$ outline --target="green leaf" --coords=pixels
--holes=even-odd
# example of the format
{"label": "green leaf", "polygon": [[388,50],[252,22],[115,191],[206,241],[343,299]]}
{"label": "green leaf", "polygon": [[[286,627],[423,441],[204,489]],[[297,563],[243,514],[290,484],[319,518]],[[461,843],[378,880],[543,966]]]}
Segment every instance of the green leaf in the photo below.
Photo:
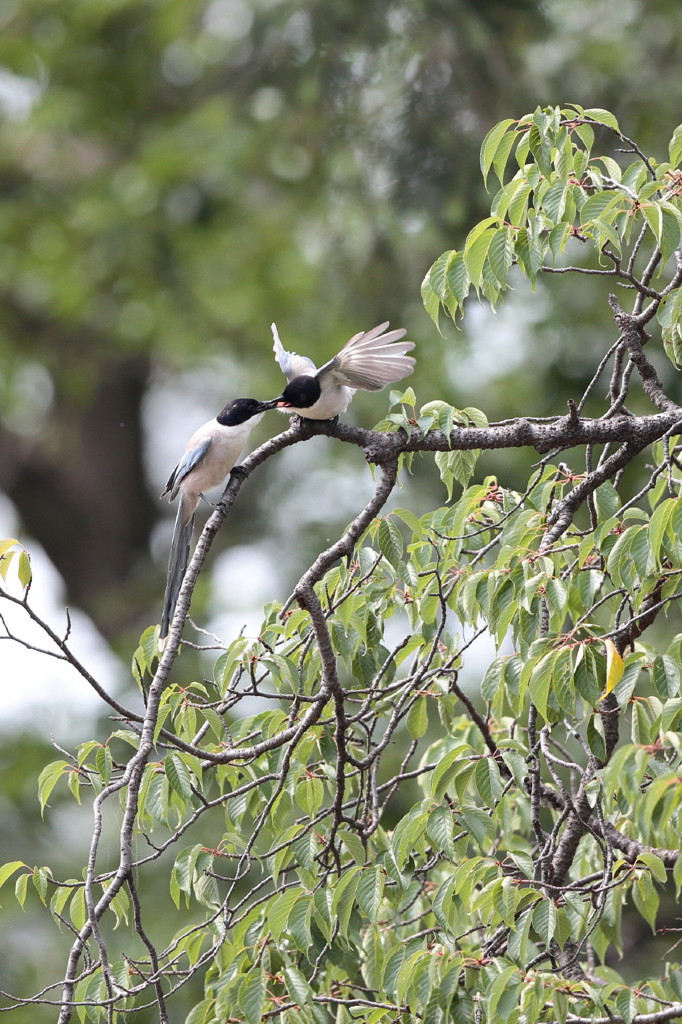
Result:
{"label": "green leaf", "polygon": [[649,521],[648,532],[649,547],[654,559],[658,564],[663,539],[668,529],[670,521],[679,499],[667,499],[660,503],[654,510]]}
{"label": "green leaf", "polygon": [[356,899],[359,906],[371,923],[376,923],[378,919],[380,906],[383,898],[385,874],[384,869],[378,866],[373,866],[363,870],[359,877],[356,892]]}
{"label": "green leaf", "polygon": [[506,288],[510,271],[513,264],[514,252],[514,237],[511,229],[505,226],[494,231],[488,252],[488,257],[490,268],[501,288]]}
{"label": "green leaf", "polygon": [[192,777],[187,767],[182,759],[178,754],[173,753],[167,755],[164,759],[164,769],[170,785],[175,792],[184,799],[191,799],[193,795],[192,788]]}
{"label": "green leaf", "polygon": [[266,978],[264,972],[259,968],[252,968],[240,984],[238,1002],[247,1024],[260,1024],[264,1007]]}
{"label": "green leaf", "polygon": [[339,931],[343,935],[347,934],[348,923],[355,899],[357,889],[362,871],[360,867],[354,865],[348,869],[335,886],[332,898],[331,909],[338,922]]}
{"label": "green leaf", "polygon": [[506,119],[493,126],[486,135],[481,146],[480,159],[480,166],[484,181],[486,184],[489,171],[503,142],[507,142],[505,161],[515,137],[515,132],[507,134],[510,126],[516,123],[513,119]]}
{"label": "green leaf", "polygon": [[554,666],[557,656],[557,651],[552,651],[546,655],[534,666],[530,675],[529,686],[529,692],[531,699],[544,718],[547,718],[547,711]]}
{"label": "green leaf", "polygon": [[[487,218],[471,231],[465,243],[464,256],[464,261],[469,279],[474,287],[479,290],[482,282],[484,266],[495,232],[490,225],[498,226],[498,218]],[[481,224],[486,224],[486,230],[480,231]]]}
{"label": "green leaf", "polygon": [[608,110],[601,108],[589,108],[584,111],[585,117],[601,123],[611,128],[620,133],[618,122],[615,116]]}
{"label": "green leaf", "polygon": [[431,777],[431,795],[434,802],[440,803],[446,791],[456,776],[469,762],[471,751],[467,744],[460,744],[441,757]]}
{"label": "green leaf", "polygon": [[290,911],[287,923],[287,928],[299,950],[305,952],[309,951],[311,940],[311,922],[313,907],[313,897],[308,893],[299,889],[297,898]]}
{"label": "green leaf", "polygon": [[652,670],[652,678],[658,694],[664,700],[675,697],[680,696],[680,670],[678,664],[669,655],[657,655],[654,659]]}
{"label": "green leaf", "polygon": [[32,573],[30,559],[26,551],[22,550],[18,555],[17,571],[18,579],[21,586],[25,589],[31,581]]}
{"label": "green leaf", "polygon": [[380,520],[377,537],[379,549],[388,562],[395,567],[403,560],[403,540],[399,529],[390,519],[384,518]]}
{"label": "green leaf", "polygon": [[6,579],[8,571],[14,559],[18,552],[9,550],[14,546],[18,545],[18,541],[11,538],[0,540],[0,576],[4,579]]}
{"label": "green leaf", "polygon": [[[424,537],[424,529],[420,519],[411,510],[398,508],[392,510],[391,515],[402,520],[411,532],[414,537],[419,538]],[[423,407],[419,414],[424,411]]]}
{"label": "green leaf", "polygon": [[649,868],[654,879],[664,885],[667,880],[667,871],[662,859],[652,852],[643,852],[637,856],[637,862],[643,863]]}
{"label": "green leaf", "polygon": [[302,894],[299,886],[274,895],[268,906],[267,917],[267,923],[275,942],[278,942],[287,923],[291,910]]}
{"label": "green leaf", "polygon": [[27,892],[28,882],[31,875],[28,871],[18,877],[15,883],[15,896],[19,904],[23,908],[24,906]]}
{"label": "green leaf", "polygon": [[[463,304],[470,291],[470,282],[463,251],[454,251],[449,254],[445,270],[448,287],[455,301],[454,306],[455,310],[463,308]],[[453,312],[450,304],[446,303],[447,307]]]}
{"label": "green leaf", "polygon": [[632,888],[633,902],[641,915],[651,927],[652,933],[656,933],[655,921],[660,899],[651,879],[649,872],[640,872]]}
{"label": "green leaf", "polygon": [[362,841],[357,834],[349,829],[340,828],[337,833],[338,837],[342,842],[352,857],[356,864],[361,865],[365,864],[366,860],[366,851]]}
{"label": "green leaf", "polygon": [[426,732],[428,725],[427,698],[423,695],[418,697],[409,709],[406,719],[406,725],[408,732],[413,739],[420,739]]}
{"label": "green leaf", "polygon": [[553,901],[549,898],[543,898],[536,905],[533,914],[533,927],[548,948],[554,936],[556,926],[557,914],[557,910]]}
{"label": "green leaf", "polygon": [[426,827],[426,832],[430,839],[434,842],[438,849],[450,856],[452,852],[452,846],[454,834],[454,823],[452,813],[449,807],[442,805],[433,808],[429,815]]}
{"label": "green leaf", "polygon": [[23,861],[11,861],[13,862],[8,862],[0,866],[0,887],[18,870],[21,868],[29,868]]}
{"label": "green leaf", "polygon": [[465,811],[461,811],[458,815],[467,831],[474,837],[483,850],[486,850],[489,843],[494,840],[497,832],[497,828],[495,823],[486,812],[473,808],[469,808]]}
{"label": "green leaf", "polygon": [[311,1004],[313,992],[308,982],[300,970],[294,966],[288,966],[283,969],[283,976],[288,993],[292,1000],[297,1003],[300,1008],[305,1008]]}
{"label": "green leaf", "polygon": [[557,179],[551,186],[545,194],[542,201],[542,206],[550,220],[555,224],[560,221],[564,213],[568,188],[567,183],[561,179]]}
{"label": "green leaf", "polygon": [[[504,1021],[509,1019],[508,1015],[517,999],[517,993],[521,983],[519,970],[513,965],[502,970],[493,981],[488,991],[486,999],[487,1011],[487,1021]],[[502,1001],[507,1004],[504,1008],[500,1005]]]}
{"label": "green leaf", "polygon": [[427,313],[438,329],[439,326],[439,315],[441,303],[439,297],[431,285],[428,271],[422,282],[421,289],[421,296],[423,305]]}
{"label": "green leaf", "polygon": [[64,774],[74,770],[73,766],[68,762],[63,760],[59,760],[50,763],[44,767],[39,776],[38,781],[38,793],[41,810],[41,814],[43,813],[48,800],[55,785]]}
{"label": "green leaf", "polygon": [[482,757],[476,765],[474,776],[476,786],[483,802],[487,807],[492,808],[497,802],[502,794],[503,786],[498,766],[492,757]]}
{"label": "green leaf", "polygon": [[669,159],[672,167],[678,167],[682,156],[682,123],[675,128],[675,130],[669,144]]}

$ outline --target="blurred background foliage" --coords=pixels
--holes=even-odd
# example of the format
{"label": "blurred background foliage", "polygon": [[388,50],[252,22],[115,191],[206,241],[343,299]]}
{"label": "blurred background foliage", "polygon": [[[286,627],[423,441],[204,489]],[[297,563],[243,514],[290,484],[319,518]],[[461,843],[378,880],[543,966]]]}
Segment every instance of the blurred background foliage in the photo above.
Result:
{"label": "blurred background foliage", "polygon": [[[661,157],[682,109],[682,7],[673,0],[334,0],[4,0],[0,10],[0,488],[7,520],[30,550],[40,544],[62,576],[67,600],[89,615],[126,666],[140,631],[158,617],[170,525],[156,496],[191,431],[236,395],[271,396],[282,383],[272,357],[269,324],[275,319],[286,345],[324,362],[350,334],[388,318],[417,342],[418,368],[412,380],[420,404],[435,398],[482,408],[491,417],[562,412],[567,397],[577,395],[613,335],[604,289],[593,279],[542,281],[533,295],[521,284],[496,317],[472,304],[460,333],[447,326],[440,338],[420,304],[419,285],[426,270],[443,249],[461,246],[466,232],[488,207],[477,161],[481,140],[494,121],[544,105],[571,101],[610,109],[642,147]],[[209,605],[222,636],[242,623],[245,603],[283,597],[310,555],[347,519],[369,488],[368,471],[358,453],[320,439],[285,453],[248,483],[216,552],[214,580],[203,580],[194,605]],[[0,860],[8,859],[12,837],[37,825],[34,777],[45,751],[13,730],[2,737],[4,804],[15,823],[0,840]],[[62,960],[35,937],[35,958],[13,939],[4,960],[0,988],[24,991],[62,969]],[[444,498],[442,487],[422,459],[407,499],[417,512]],[[523,481],[529,453],[506,454],[481,466],[512,485]],[[368,427],[383,416],[388,396],[357,396],[348,416]],[[67,853],[80,826],[71,817],[62,821],[60,845]],[[256,442],[281,426],[272,413],[254,434]],[[9,686],[31,687],[14,672]],[[16,929],[31,931],[30,915]]]}

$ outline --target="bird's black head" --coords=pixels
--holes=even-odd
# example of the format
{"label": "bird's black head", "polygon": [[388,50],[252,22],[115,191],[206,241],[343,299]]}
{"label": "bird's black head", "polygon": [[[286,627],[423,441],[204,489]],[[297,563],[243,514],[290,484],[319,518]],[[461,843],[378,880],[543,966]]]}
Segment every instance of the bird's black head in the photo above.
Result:
{"label": "bird's black head", "polygon": [[317,376],[300,375],[289,382],[276,403],[276,408],[310,408],[321,397],[321,388]]}
{"label": "bird's black head", "polygon": [[228,403],[217,417],[218,422],[224,426],[236,426],[241,424],[265,411],[274,407],[275,401],[262,402],[251,398],[239,398]]}

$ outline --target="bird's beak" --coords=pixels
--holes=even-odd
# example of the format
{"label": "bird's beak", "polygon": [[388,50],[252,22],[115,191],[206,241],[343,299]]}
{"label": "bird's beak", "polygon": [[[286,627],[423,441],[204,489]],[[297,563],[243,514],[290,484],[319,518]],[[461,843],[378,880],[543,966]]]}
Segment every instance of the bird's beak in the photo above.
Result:
{"label": "bird's beak", "polygon": [[283,395],[280,395],[264,404],[268,409],[277,408],[291,408],[291,403],[283,399]]}
{"label": "bird's beak", "polygon": [[278,405],[279,398],[261,402],[260,403],[260,411],[263,412],[274,408]]}

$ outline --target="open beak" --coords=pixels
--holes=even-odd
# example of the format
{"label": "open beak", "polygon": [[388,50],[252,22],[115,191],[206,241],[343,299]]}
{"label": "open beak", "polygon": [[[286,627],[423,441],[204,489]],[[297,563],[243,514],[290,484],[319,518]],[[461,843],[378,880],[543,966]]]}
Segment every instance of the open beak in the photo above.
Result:
{"label": "open beak", "polygon": [[269,408],[291,408],[291,403],[283,399],[283,395],[280,395],[267,404]]}
{"label": "open beak", "polygon": [[276,407],[279,401],[279,397],[274,399],[260,402],[260,411],[263,412],[272,409]]}

